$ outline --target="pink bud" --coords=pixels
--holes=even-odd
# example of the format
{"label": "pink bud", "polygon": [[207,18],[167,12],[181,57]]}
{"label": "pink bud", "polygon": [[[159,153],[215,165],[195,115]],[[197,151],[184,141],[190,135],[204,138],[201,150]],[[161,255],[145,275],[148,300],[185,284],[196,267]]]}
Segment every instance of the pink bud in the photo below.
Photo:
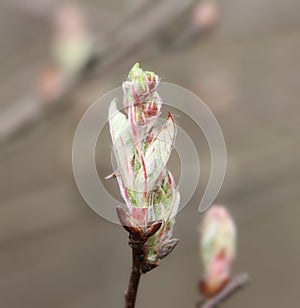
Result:
{"label": "pink bud", "polygon": [[219,14],[219,10],[217,4],[213,1],[207,1],[205,2],[201,2],[195,6],[192,18],[195,25],[201,29],[207,29],[205,30],[212,28],[218,21],[220,17]]}
{"label": "pink bud", "polygon": [[235,224],[231,216],[224,206],[215,205],[206,212],[202,223],[200,227],[201,236],[200,245],[200,252],[204,273],[204,278],[201,287],[203,294],[209,297],[213,295],[219,291],[228,281],[230,279],[232,264],[234,260],[236,247],[236,229]]}

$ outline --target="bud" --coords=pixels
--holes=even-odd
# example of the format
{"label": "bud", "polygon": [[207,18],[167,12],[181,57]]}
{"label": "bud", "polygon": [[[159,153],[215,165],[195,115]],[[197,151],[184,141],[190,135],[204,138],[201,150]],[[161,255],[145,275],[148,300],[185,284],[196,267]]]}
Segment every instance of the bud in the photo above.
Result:
{"label": "bud", "polygon": [[218,22],[220,18],[220,14],[218,4],[216,0],[205,0],[207,1],[202,1],[196,4],[193,10],[193,13],[192,18],[193,22],[199,29],[200,30],[208,30],[215,26]]}
{"label": "bud", "polygon": [[146,259],[151,268],[155,267],[159,259],[165,257],[176,245],[178,241],[172,240],[172,234],[175,217],[179,206],[180,196],[171,173],[167,170],[166,165],[169,158],[175,141],[176,127],[173,117],[170,113],[162,126],[158,121],[162,105],[162,101],[156,90],[160,78],[152,72],[144,71],[135,63],[128,76],[128,80],[123,83],[124,103],[125,114],[118,110],[115,99],[111,104],[109,111],[109,122],[112,141],[118,168],[115,172],[121,194],[127,206],[128,213],[133,224],[145,232],[150,224],[155,221],[161,221],[161,225],[158,231],[147,240],[145,247]]}
{"label": "bud", "polygon": [[236,242],[236,226],[231,216],[223,206],[215,205],[206,212],[202,223],[200,227],[201,236],[200,245],[200,254],[204,272],[204,277],[200,286],[203,294],[208,297],[212,296],[222,289],[229,280],[231,275],[232,264],[235,258]]}
{"label": "bud", "polygon": [[[156,122],[160,114],[162,105],[162,101],[156,90],[160,79],[155,73],[142,70],[137,62],[133,67],[129,73],[127,81],[123,82],[124,102],[124,106],[132,125],[137,126],[137,135],[141,130],[144,133],[148,133]],[[142,139],[144,136],[139,135]]]}
{"label": "bud", "polygon": [[66,74],[71,76],[78,74],[87,65],[93,54],[94,41],[86,23],[86,19],[83,10],[78,6],[74,4],[67,4],[60,7],[54,19],[55,34],[54,35],[52,51],[55,64]]}

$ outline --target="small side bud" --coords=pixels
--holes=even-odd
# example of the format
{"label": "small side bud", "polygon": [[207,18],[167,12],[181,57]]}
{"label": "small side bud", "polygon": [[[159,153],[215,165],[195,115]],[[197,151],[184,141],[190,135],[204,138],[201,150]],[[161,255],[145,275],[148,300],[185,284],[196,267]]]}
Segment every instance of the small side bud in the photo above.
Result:
{"label": "small side bud", "polygon": [[179,240],[177,239],[172,239],[167,242],[168,243],[163,244],[160,248],[159,253],[158,255],[159,259],[163,259],[169,255],[172,252],[179,242]]}

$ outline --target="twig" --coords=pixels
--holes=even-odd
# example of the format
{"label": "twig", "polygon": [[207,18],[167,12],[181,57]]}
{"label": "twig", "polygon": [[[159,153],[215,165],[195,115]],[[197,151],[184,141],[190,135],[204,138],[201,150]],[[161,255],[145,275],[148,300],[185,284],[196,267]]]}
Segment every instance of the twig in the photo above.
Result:
{"label": "twig", "polygon": [[132,266],[130,278],[127,291],[125,297],[126,304],[125,307],[128,308],[134,308],[135,306],[136,298],[140,279],[142,271],[143,253],[143,247],[145,242],[138,242],[134,240],[132,235],[129,236],[130,240],[129,244],[132,248]]}
{"label": "twig", "polygon": [[125,308],[134,308],[140,279],[142,273],[146,273],[157,267],[159,265],[156,263],[149,263],[146,258],[145,245],[148,239],[157,232],[160,228],[162,224],[161,220],[150,222],[144,230],[139,226],[134,224],[129,214],[125,210],[120,207],[116,209],[119,220],[124,228],[129,234],[129,245],[132,249],[132,264],[131,273],[129,281],[128,288],[125,297]]}
{"label": "twig", "polygon": [[249,276],[247,273],[243,273],[238,275],[231,280],[220,292],[213,297],[204,301],[199,302],[196,307],[199,308],[212,308],[216,307],[223,302],[228,298],[234,293],[243,287],[247,284],[249,280]]}

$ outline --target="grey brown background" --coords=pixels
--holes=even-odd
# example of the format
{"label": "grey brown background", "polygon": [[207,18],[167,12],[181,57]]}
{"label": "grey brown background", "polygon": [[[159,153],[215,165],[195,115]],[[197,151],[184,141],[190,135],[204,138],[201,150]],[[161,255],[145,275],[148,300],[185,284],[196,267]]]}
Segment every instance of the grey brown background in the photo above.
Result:
{"label": "grey brown background", "polygon": [[[299,125],[300,1],[261,0],[249,1],[228,0],[221,2],[222,22],[215,33],[179,51],[162,50],[152,40],[137,48],[110,71],[96,75],[74,90],[69,99],[72,107],[45,119],[18,141],[0,151],[0,308],[38,308],[59,307],[70,308],[121,307],[129,273],[130,255],[125,232],[119,227],[105,221],[92,212],[79,195],[73,179],[71,163],[71,148],[74,131],[82,113],[94,100],[106,91],[120,85],[132,65],[138,60],[144,68],[155,71],[166,81],[176,83],[193,91],[203,98],[214,112],[223,130],[228,150],[228,167],[224,185],[216,201],[228,205],[239,226],[239,245],[236,271],[247,270],[251,276],[251,285],[226,303],[223,307],[297,307],[299,303],[300,250],[299,227],[300,208],[299,203],[300,166]],[[47,15],[59,1],[0,1],[0,112],[31,89],[48,53],[50,29]],[[180,244],[169,258],[161,263],[160,267],[143,278],[138,299],[138,307],[192,307],[197,299],[197,281],[202,274],[198,259],[198,239],[197,226],[202,218],[197,209],[201,191],[177,218],[175,234],[180,240]],[[82,2],[90,16],[95,34],[105,30],[136,8],[138,1],[89,1]],[[109,163],[101,154],[97,158],[102,177],[111,171]],[[207,148],[203,146],[202,165],[209,166]],[[108,154],[110,147],[109,138],[98,151]],[[34,10],[21,10],[20,6],[33,3]],[[109,189],[118,190],[115,182],[109,182]]]}

